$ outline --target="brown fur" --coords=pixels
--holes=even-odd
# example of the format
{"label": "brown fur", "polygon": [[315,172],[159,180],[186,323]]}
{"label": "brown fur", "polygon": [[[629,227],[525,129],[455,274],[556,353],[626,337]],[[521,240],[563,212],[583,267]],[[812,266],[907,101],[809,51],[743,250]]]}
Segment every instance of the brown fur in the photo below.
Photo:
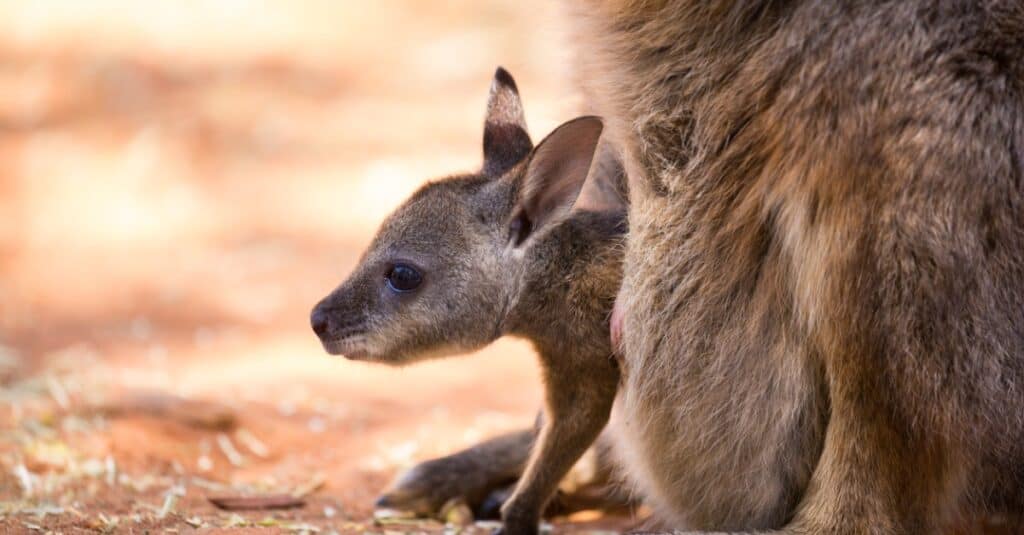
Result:
{"label": "brown fur", "polygon": [[579,49],[580,75],[611,140],[621,149],[630,183],[630,229],[619,305],[624,310],[624,357],[629,371],[621,392],[620,455],[636,485],[668,521],[694,530],[752,530],[778,528],[787,533],[931,533],[947,528],[958,514],[1024,509],[1024,81],[1024,5],[1017,1],[915,0],[885,2],[678,0],[566,0]]}
{"label": "brown fur", "polygon": [[537,435],[535,429],[527,429],[497,436],[450,455],[422,462],[400,476],[375,503],[376,508],[414,513],[419,516],[436,517],[442,514],[446,505],[453,501],[465,503],[471,508],[477,518],[495,517],[501,504],[490,503],[497,492],[504,494],[509,486],[514,484],[524,472]]}
{"label": "brown fur", "polygon": [[[594,441],[608,420],[620,376],[610,345],[607,320],[621,279],[622,239],[626,230],[623,211],[590,211],[591,199],[602,198],[601,205],[607,207],[607,197],[581,193],[603,128],[598,118],[584,117],[563,124],[531,151],[515,82],[500,68],[492,85],[484,138],[485,161],[482,173],[448,178],[423,187],[384,223],[353,275],[315,308],[311,320],[327,351],[363,360],[397,365],[477,349],[506,334],[530,339],[540,358],[545,388],[544,420],[515,492],[503,508],[503,518],[511,533],[535,533],[542,512],[565,474]],[[415,267],[423,281],[413,290],[400,292],[385,283],[400,265]],[[524,451],[522,433],[484,445],[480,451],[497,456]],[[475,477],[488,481],[518,470],[516,459],[507,458]],[[589,180],[614,180],[622,175],[618,172],[590,174]],[[480,457],[476,453],[456,458],[455,469]],[[429,499],[416,506],[435,507]],[[467,494],[477,487],[467,482]]]}

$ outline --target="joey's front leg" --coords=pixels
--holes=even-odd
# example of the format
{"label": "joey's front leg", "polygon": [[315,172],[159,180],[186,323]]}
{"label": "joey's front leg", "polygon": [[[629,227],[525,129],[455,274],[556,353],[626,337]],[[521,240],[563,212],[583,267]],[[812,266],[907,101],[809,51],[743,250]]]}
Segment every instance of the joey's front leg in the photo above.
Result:
{"label": "joey's front leg", "polygon": [[[575,463],[594,442],[608,421],[618,382],[618,374],[613,362],[610,358],[584,370],[553,370],[546,367],[546,417],[526,468],[512,496],[502,509],[505,535],[531,535],[537,533],[541,516],[546,506],[556,491],[559,483]],[[559,364],[565,367],[566,361]]]}

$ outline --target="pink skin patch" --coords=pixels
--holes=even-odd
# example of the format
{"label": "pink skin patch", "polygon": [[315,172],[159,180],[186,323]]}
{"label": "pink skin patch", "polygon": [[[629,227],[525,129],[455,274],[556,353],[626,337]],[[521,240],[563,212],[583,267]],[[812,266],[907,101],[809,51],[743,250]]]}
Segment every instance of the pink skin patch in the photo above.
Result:
{"label": "pink skin patch", "polygon": [[612,349],[615,353],[621,354],[621,345],[623,333],[623,318],[624,312],[619,300],[615,301],[610,318],[610,334]]}

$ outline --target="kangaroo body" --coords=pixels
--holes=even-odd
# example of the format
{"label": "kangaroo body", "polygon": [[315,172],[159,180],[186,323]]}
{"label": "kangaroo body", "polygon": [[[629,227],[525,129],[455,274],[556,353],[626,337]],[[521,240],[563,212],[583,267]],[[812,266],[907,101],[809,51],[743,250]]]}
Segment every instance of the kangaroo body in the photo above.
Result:
{"label": "kangaroo body", "polygon": [[945,529],[961,514],[1024,510],[1024,61],[1024,3],[1008,1],[821,2],[816,1],[567,0],[582,81],[611,141],[621,150],[630,185],[630,227],[621,294],[625,369],[617,436],[625,472],[671,526],[721,531],[780,529],[784,533],[930,533]]}

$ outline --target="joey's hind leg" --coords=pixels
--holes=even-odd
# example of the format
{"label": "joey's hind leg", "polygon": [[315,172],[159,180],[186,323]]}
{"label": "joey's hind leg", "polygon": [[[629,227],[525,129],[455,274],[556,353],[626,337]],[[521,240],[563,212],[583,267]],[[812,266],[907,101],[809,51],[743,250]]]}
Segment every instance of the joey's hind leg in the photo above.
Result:
{"label": "joey's hind leg", "polygon": [[511,485],[519,478],[529,457],[536,433],[533,428],[504,434],[453,454],[421,463],[399,478],[376,502],[375,507],[411,512],[424,516],[436,516],[446,502],[455,498],[463,499],[474,511],[478,511],[493,492]]}

